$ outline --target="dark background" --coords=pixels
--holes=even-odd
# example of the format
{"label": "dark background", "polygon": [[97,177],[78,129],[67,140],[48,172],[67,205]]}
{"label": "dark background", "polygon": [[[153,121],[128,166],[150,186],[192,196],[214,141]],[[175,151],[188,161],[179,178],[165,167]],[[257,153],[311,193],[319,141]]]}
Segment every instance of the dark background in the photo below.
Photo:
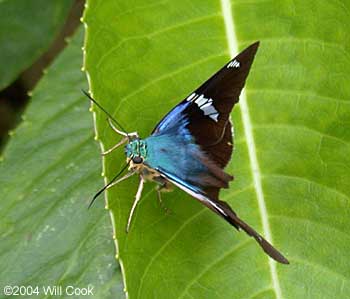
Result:
{"label": "dark background", "polygon": [[19,123],[22,112],[30,99],[29,94],[43,74],[43,70],[48,67],[48,66],[66,45],[65,38],[71,36],[75,30],[80,24],[80,19],[84,6],[84,0],[75,0],[70,12],[61,31],[55,39],[55,40],[49,48],[35,63],[22,73],[20,75],[12,84],[0,92],[0,152],[2,152],[8,139],[9,133]]}

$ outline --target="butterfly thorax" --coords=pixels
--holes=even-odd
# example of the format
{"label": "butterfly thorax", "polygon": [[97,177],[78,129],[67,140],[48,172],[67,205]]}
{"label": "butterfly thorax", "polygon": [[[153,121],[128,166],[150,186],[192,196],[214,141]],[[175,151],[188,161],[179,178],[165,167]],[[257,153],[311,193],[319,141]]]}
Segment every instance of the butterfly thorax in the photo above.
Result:
{"label": "butterfly thorax", "polygon": [[141,171],[144,166],[143,163],[147,157],[147,144],[144,140],[140,139],[134,139],[129,142],[125,147],[125,152],[127,159],[127,161],[130,165],[129,169],[139,172]]}
{"label": "butterfly thorax", "polygon": [[145,141],[141,139],[135,139],[131,141],[125,146],[125,153],[128,159],[136,159],[136,163],[138,162],[137,157],[139,157],[143,160],[146,159],[147,155],[147,145]]}
{"label": "butterfly thorax", "polygon": [[147,141],[140,139],[135,139],[128,143],[125,148],[125,152],[127,157],[127,162],[130,164],[129,169],[138,173],[146,180],[155,182],[165,187],[167,189],[171,189],[167,187],[171,184],[166,182],[161,176],[159,172],[152,168],[146,165],[144,162],[147,158],[148,154],[147,149]]}

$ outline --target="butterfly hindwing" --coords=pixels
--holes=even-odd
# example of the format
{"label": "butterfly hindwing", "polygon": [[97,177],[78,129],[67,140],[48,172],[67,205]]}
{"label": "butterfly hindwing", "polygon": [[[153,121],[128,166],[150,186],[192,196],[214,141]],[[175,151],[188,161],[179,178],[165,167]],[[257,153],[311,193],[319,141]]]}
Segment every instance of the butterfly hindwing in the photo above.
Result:
{"label": "butterfly hindwing", "polygon": [[237,215],[227,203],[218,199],[213,199],[212,197],[208,197],[206,194],[202,194],[200,190],[194,186],[185,182],[180,180],[179,178],[168,173],[161,168],[156,169],[168,180],[178,187],[194,197],[196,199],[223,218],[237,229],[245,231],[248,235],[254,238],[264,251],[266,253],[274,259],[279,262],[285,264],[289,264],[289,261],[264,238],[251,227],[237,216]]}

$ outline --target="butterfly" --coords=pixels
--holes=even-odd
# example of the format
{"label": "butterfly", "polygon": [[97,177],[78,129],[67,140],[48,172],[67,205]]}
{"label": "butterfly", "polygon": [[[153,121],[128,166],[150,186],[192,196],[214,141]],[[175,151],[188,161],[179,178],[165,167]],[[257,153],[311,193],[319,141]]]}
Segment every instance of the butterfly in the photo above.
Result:
{"label": "butterfly", "polygon": [[[91,203],[105,190],[136,174],[139,176],[140,181],[134,202],[131,208],[127,225],[127,231],[129,230],[133,213],[142,196],[142,192],[145,181],[154,181],[157,185],[157,195],[161,202],[161,191],[171,191],[174,185],[184,191],[224,219],[238,230],[242,230],[255,239],[264,251],[273,259],[284,264],[289,264],[288,260],[255,230],[237,216],[231,207],[225,202],[219,199],[219,191],[223,188],[227,188],[234,177],[224,171],[225,167],[231,159],[233,148],[233,128],[230,118],[230,114],[235,104],[239,103],[239,96],[244,86],[260,42],[256,42],[248,47],[227,63],[216,73],[171,110],[156,126],[149,137],[142,140],[136,132],[126,133],[117,121],[86,92],[84,93],[109,116],[109,124],[116,133],[122,136],[121,141],[102,154],[108,154],[124,144],[127,163],[121,171],[103,188],[96,194]],[[128,167],[128,172],[122,177],[118,178]],[[120,129],[116,128],[113,123],[118,125]]]}

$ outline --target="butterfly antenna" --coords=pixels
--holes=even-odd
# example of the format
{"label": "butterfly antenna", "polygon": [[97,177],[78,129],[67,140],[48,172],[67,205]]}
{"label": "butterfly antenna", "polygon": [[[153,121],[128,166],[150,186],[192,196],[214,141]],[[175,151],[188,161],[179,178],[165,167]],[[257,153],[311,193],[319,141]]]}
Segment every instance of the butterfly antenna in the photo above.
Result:
{"label": "butterfly antenna", "polygon": [[127,132],[119,122],[105,109],[94,99],[90,96],[90,94],[83,89],[80,90],[95,104],[112,120],[114,121],[116,125],[118,125],[121,130],[126,133],[128,138],[129,138],[129,136]]}
{"label": "butterfly antenna", "polygon": [[129,165],[131,160],[115,175],[115,176],[111,181],[96,193],[90,203],[88,207],[89,210],[90,208],[98,197],[118,178]]}

